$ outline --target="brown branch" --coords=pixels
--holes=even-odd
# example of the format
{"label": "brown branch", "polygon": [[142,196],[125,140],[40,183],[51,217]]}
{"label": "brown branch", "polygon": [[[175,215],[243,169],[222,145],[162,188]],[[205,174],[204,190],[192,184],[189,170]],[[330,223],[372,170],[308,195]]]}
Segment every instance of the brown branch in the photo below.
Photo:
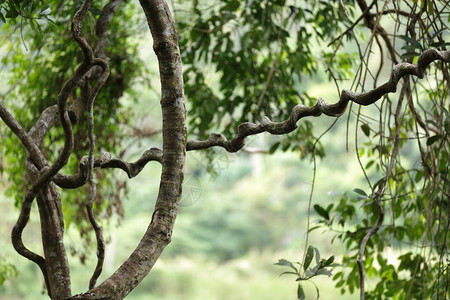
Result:
{"label": "brown branch", "polygon": [[350,26],[342,33],[331,41],[327,46],[328,47],[329,47],[337,41],[342,39],[342,37],[352,31],[355,26],[367,15],[372,7],[376,4],[376,0],[374,0],[362,13],[358,18],[358,19],[353,22],[351,26]]}
{"label": "brown branch", "polygon": [[267,117],[263,117],[262,122],[258,124],[247,122],[243,123],[238,126],[236,138],[229,140],[221,134],[214,133],[209,136],[207,140],[202,141],[196,140],[191,140],[187,142],[186,151],[205,149],[216,146],[223,147],[229,152],[235,152],[239,150],[244,146],[245,138],[248,136],[266,132],[277,135],[286,134],[298,128],[296,124],[301,118],[309,116],[319,116],[323,113],[328,116],[339,117],[345,112],[348,102],[351,101],[364,106],[370,105],[374,103],[386,94],[396,92],[398,82],[403,76],[412,75],[423,78],[426,69],[431,62],[438,60],[446,62],[450,62],[450,51],[441,51],[434,49],[430,49],[423,52],[418,58],[417,65],[404,62],[396,65],[391,72],[390,80],[379,87],[367,92],[357,93],[344,89],[341,93],[340,99],[337,103],[329,105],[321,98],[319,98],[317,104],[311,107],[307,107],[300,104],[294,107],[288,119],[282,122],[273,122]]}
{"label": "brown branch", "polygon": [[93,288],[102,271],[105,254],[105,242],[103,237],[102,230],[95,218],[93,210],[93,204],[96,194],[96,185],[93,174],[95,154],[94,118],[93,108],[95,99],[100,89],[104,84],[109,76],[110,72],[109,65],[104,60],[95,58],[94,61],[97,61],[99,66],[103,69],[103,73],[95,84],[93,89],[90,92],[88,100],[88,110],[87,114],[88,124],[89,150],[89,154],[88,177],[90,188],[86,209],[90,223],[94,230],[96,236],[97,248],[97,264],[89,283],[89,288]]}
{"label": "brown branch", "polygon": [[32,160],[36,165],[40,169],[47,165],[47,162],[45,158],[42,154],[40,150],[33,140],[26,132],[9,111],[5,108],[0,101],[0,117],[11,130],[19,139],[29,154]]}
{"label": "brown branch", "polygon": [[157,148],[152,148],[145,151],[139,159],[133,163],[129,163],[120,159],[116,158],[114,159],[110,159],[101,163],[100,168],[119,168],[126,172],[130,179],[134,177],[139,174],[148,162],[153,161],[157,161],[162,163],[163,152]]}
{"label": "brown branch", "polygon": [[[145,151],[137,161],[130,163],[118,158],[111,158],[111,154],[107,152],[102,153],[101,157],[94,160],[94,167],[107,168],[115,168],[124,170],[130,179],[138,175],[149,161],[157,161],[162,164],[162,151],[157,148],[152,148]],[[79,167],[80,169],[78,173],[74,175],[63,175],[58,173],[52,180],[61,188],[72,189],[78,188],[86,183],[88,179],[88,156],[84,156],[80,161]]]}
{"label": "brown branch", "polygon": [[358,256],[357,260],[358,270],[360,278],[360,300],[365,300],[365,284],[363,260],[366,246],[370,238],[376,234],[379,230],[384,220],[384,210],[382,202],[382,197],[384,193],[384,189],[388,181],[391,176],[393,171],[396,158],[398,154],[399,149],[400,133],[400,122],[399,117],[402,106],[405,96],[405,92],[407,91],[407,87],[409,87],[409,80],[403,87],[399,97],[399,99],[395,113],[395,133],[393,146],[389,164],[386,174],[382,181],[379,185],[377,191],[374,196],[374,199],[378,209],[379,215],[376,223],[372,228],[364,237],[361,242]]}
{"label": "brown branch", "polygon": [[[372,30],[373,33],[378,34],[381,36],[385,43],[391,56],[391,60],[396,64],[398,63],[395,50],[389,38],[388,34],[384,28],[379,25],[379,18],[375,23],[374,19],[376,15],[372,14],[366,14],[364,17],[364,23],[368,28]],[[360,8],[363,12],[368,8],[367,3],[363,0],[357,0],[357,3]]]}
{"label": "brown branch", "polygon": [[106,280],[98,286],[81,295],[74,296],[69,299],[94,299],[107,298],[122,299],[145,277],[152,268],[165,247],[171,240],[172,232],[178,209],[181,196],[185,158],[186,134],[185,122],[186,118],[182,67],[174,21],[166,1],[162,0],[139,0],[144,11],[153,37],[153,48],[158,58],[161,84],[161,104],[163,123],[163,147],[161,179],[159,191],[151,221],[139,244],[126,261]]}
{"label": "brown branch", "polygon": [[[58,96],[57,111],[53,110],[53,116],[59,115],[60,121],[64,131],[65,138],[63,150],[50,168],[45,165],[39,156],[40,152],[36,144],[29,141],[31,139],[19,125],[11,122],[11,118],[6,118],[14,129],[16,134],[20,135],[22,141],[26,147],[31,158],[37,161],[36,165],[40,169],[39,178],[34,182],[32,187],[27,192],[17,221],[12,231],[11,237],[13,245],[18,253],[38,264],[42,271],[46,282],[50,297],[55,297],[59,298],[70,293],[70,286],[65,286],[60,289],[57,283],[51,283],[48,276],[55,276],[55,274],[49,274],[44,259],[26,248],[23,243],[22,238],[22,234],[25,227],[28,222],[32,203],[38,192],[49,183],[52,177],[57,174],[62,167],[67,163],[74,145],[74,140],[71,122],[66,105],[69,95],[86,73],[90,70],[93,65],[99,65],[104,68],[105,73],[109,73],[106,63],[99,59],[94,59],[92,50],[83,36],[81,24],[93,0],[83,2],[81,9],[75,15],[72,22],[72,33],[73,37],[79,45],[83,53],[84,57],[82,62],[75,72],[63,86]],[[50,129],[54,124],[50,126],[38,127],[34,127],[36,136],[42,139],[48,131],[42,129]],[[90,96],[93,100],[97,94],[101,86],[101,79],[95,86]],[[39,207],[45,211],[52,208],[46,207],[50,204],[42,201]],[[60,255],[66,255],[62,249]],[[8,114],[1,114],[8,117]],[[62,228],[57,227],[59,231]],[[48,109],[47,113],[52,110]]]}
{"label": "brown branch", "polygon": [[101,13],[96,23],[95,28],[96,34],[98,38],[96,45],[94,50],[97,56],[101,58],[106,59],[105,53],[107,41],[107,32],[109,28],[112,19],[122,1],[123,0],[110,0],[103,8]]}

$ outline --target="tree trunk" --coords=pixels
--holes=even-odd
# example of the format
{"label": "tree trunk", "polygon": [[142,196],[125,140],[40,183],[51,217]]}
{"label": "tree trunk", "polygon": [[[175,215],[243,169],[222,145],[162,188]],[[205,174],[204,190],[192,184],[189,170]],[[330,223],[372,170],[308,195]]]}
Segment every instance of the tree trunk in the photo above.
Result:
{"label": "tree trunk", "polygon": [[153,38],[154,43],[153,47],[158,58],[161,84],[161,104],[163,120],[163,152],[162,171],[159,192],[152,218],[147,230],[136,249],[112,276],[95,288],[83,294],[74,296],[68,299],[122,299],[138,285],[150,271],[165,247],[170,243],[173,228],[181,197],[186,146],[185,107],[184,88],[181,59],[178,44],[178,37],[175,30],[174,21],[166,2],[159,0],[141,0],[140,2],[146,16]]}

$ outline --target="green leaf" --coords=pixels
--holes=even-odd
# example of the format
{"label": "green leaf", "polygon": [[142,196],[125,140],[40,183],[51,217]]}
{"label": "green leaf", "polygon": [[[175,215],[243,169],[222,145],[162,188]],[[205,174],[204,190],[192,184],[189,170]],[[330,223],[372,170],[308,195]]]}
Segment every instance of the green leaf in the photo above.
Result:
{"label": "green leaf", "polygon": [[310,228],[308,232],[312,232],[312,231],[321,227],[323,226],[317,225],[319,226],[315,226],[311,228]]}
{"label": "green leaf", "polygon": [[19,14],[19,12],[13,7],[11,7],[9,11],[7,13],[5,17],[8,18],[16,18]]}
{"label": "green leaf", "polygon": [[6,23],[6,19],[5,18],[1,11],[0,12],[0,20],[4,23]]}
{"label": "green leaf", "polygon": [[325,275],[329,277],[331,277],[332,273],[333,272],[329,269],[322,268],[318,270],[316,274],[317,275]]}
{"label": "green leaf", "polygon": [[303,288],[301,284],[298,284],[297,294],[298,300],[302,300],[306,299],[306,298]]}
{"label": "green leaf", "polygon": [[307,250],[307,255],[306,253],[305,259],[303,264],[303,268],[305,272],[306,271],[310,264],[314,256],[314,247],[310,246],[309,246]]}
{"label": "green leaf", "polygon": [[442,135],[438,135],[440,134],[436,135],[435,135],[427,139],[427,143],[426,141],[427,146],[430,146],[437,141],[442,138]]}
{"label": "green leaf", "polygon": [[335,257],[334,255],[330,257],[326,260],[326,261],[324,265],[324,266],[328,266],[332,264],[334,261]]}
{"label": "green leaf", "polygon": [[370,128],[368,124],[365,123],[361,125],[361,128],[366,136],[369,137],[370,135]]}
{"label": "green leaf", "polygon": [[424,174],[423,170],[419,170],[419,172],[418,170],[415,176],[415,179],[414,179],[417,184],[421,179],[422,179]]}
{"label": "green leaf", "polygon": [[280,276],[287,274],[290,274],[298,276],[298,273],[289,271],[288,271],[281,273]]}
{"label": "green leaf", "polygon": [[273,144],[270,148],[269,153],[272,154],[276,151],[280,144],[280,142],[277,142]]}
{"label": "green leaf", "polygon": [[437,128],[439,128],[439,125],[433,120],[426,120],[426,124],[427,123],[431,124]]}
{"label": "green leaf", "polygon": [[369,169],[374,163],[375,161],[374,160],[371,160],[365,165],[365,169]]}
{"label": "green leaf", "polygon": [[354,191],[354,192],[358,194],[366,197],[368,196],[362,189],[356,188],[352,190]]}
{"label": "green leaf", "polygon": [[319,205],[317,204],[316,203],[313,207],[316,212],[321,216],[327,220],[331,219],[330,218],[328,212],[323,208]]}
{"label": "green leaf", "polygon": [[423,51],[423,48],[420,43],[416,40],[412,38],[405,35],[400,35],[399,38],[400,38],[407,42],[412,46],[413,46],[421,51]]}
{"label": "green leaf", "polygon": [[296,267],[289,261],[285,259],[278,259],[280,260],[276,263],[273,264],[276,265],[289,267],[293,269],[298,273],[298,271]]}

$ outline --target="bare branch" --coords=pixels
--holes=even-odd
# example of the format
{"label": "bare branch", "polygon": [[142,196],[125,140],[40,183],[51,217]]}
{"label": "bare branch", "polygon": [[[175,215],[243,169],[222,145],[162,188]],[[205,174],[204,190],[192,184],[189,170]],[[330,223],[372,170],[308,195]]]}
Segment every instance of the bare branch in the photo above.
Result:
{"label": "bare branch", "polygon": [[126,172],[130,179],[134,177],[139,174],[148,162],[153,161],[157,161],[160,163],[162,163],[163,152],[157,148],[152,148],[145,151],[139,159],[133,163],[129,163],[120,159],[116,158],[114,159],[110,159],[101,163],[100,168],[119,168]]}
{"label": "bare branch", "polygon": [[[130,179],[138,175],[149,161],[157,161],[162,164],[162,151],[157,148],[152,148],[145,151],[137,161],[130,163],[118,158],[111,158],[111,154],[107,152],[102,153],[101,157],[94,160],[94,167],[107,168],[116,168],[124,170]],[[84,156],[80,161],[80,171],[74,175],[67,175],[58,174],[52,179],[59,187],[69,189],[75,189],[85,184],[88,179],[88,156]]]}
{"label": "bare branch", "polygon": [[26,132],[9,111],[5,108],[0,101],[0,117],[11,130],[19,139],[22,143],[29,154],[32,160],[36,165],[40,169],[47,165],[47,162],[45,158],[42,154],[40,150],[33,140]]}
{"label": "bare branch", "polygon": [[426,69],[432,61],[438,60],[446,62],[450,62],[450,51],[441,51],[434,49],[430,49],[423,52],[418,58],[417,65],[404,62],[396,65],[391,72],[390,80],[379,87],[367,92],[357,93],[344,89],[341,93],[340,100],[334,104],[328,104],[321,98],[319,98],[317,104],[311,107],[307,107],[301,104],[294,107],[289,118],[285,121],[281,122],[273,122],[267,117],[263,117],[261,123],[257,124],[248,122],[239,124],[236,137],[230,140],[221,134],[214,133],[209,136],[207,140],[202,141],[196,140],[191,140],[187,142],[186,151],[205,149],[216,146],[223,147],[229,152],[235,152],[239,150],[244,146],[245,138],[248,136],[266,132],[277,135],[286,134],[293,131],[297,128],[296,124],[301,118],[309,116],[320,116],[322,113],[328,116],[337,117],[341,116],[345,111],[349,101],[365,106],[373,104],[386,94],[396,92],[398,82],[403,77],[407,75],[412,75],[423,78]]}

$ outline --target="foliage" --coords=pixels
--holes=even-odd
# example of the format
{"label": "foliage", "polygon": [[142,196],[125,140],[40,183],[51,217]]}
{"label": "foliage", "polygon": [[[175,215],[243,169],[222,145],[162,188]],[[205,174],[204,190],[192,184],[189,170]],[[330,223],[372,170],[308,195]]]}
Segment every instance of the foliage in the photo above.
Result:
{"label": "foliage", "polygon": [[[426,49],[433,47],[444,49],[449,46],[449,21],[444,12],[449,3],[445,1],[422,1],[364,5],[365,1],[300,2],[282,1],[240,1],[224,0],[214,4],[192,1],[191,6],[182,3],[177,16],[181,39],[180,44],[185,65],[186,94],[192,104],[190,126],[192,133],[202,137],[212,130],[223,127],[225,133],[232,135],[237,125],[245,121],[260,121],[263,115],[280,120],[286,119],[294,105],[302,102],[308,106],[315,102],[303,86],[312,80],[325,80],[323,69],[338,87],[350,88],[348,80],[353,78],[352,86],[360,91],[376,85],[385,77],[385,69],[402,60],[416,62],[417,56]],[[376,109],[357,109],[352,111],[348,118],[356,118],[356,150],[362,171],[367,179],[367,186],[357,188],[337,202],[323,207],[318,204],[312,205],[321,219],[314,229],[324,226],[337,233],[335,239],[345,244],[349,254],[342,258],[344,269],[333,276],[342,292],[354,292],[360,286],[357,263],[361,242],[381,216],[376,201],[382,202],[384,223],[369,240],[365,249],[364,270],[370,278],[377,278],[378,285],[371,291],[366,291],[366,297],[375,299],[443,297],[448,291],[448,225],[449,171],[448,66],[439,63],[427,73],[429,84],[422,84],[417,79],[406,80],[398,101],[387,95]],[[271,153],[277,150],[300,150],[303,157],[310,154],[315,140],[310,121],[301,121],[294,137],[275,142],[270,148]],[[378,52],[382,59],[375,74],[369,65],[372,51]],[[397,261],[385,260],[386,250],[393,251],[397,256]],[[368,8],[372,12],[358,18]],[[319,148],[318,155],[324,155],[323,149]],[[392,16],[390,20],[383,15]]]}
{"label": "foliage", "polygon": [[[188,102],[188,128],[191,135],[204,139],[215,130],[231,137],[242,122],[262,122],[264,116],[277,121],[287,120],[297,104],[313,106],[319,98],[309,94],[307,86],[314,81],[333,81],[339,91],[342,87],[363,93],[391,77],[391,70],[399,61],[418,64],[418,56],[430,48],[446,50],[448,46],[450,16],[446,15],[448,1],[399,1],[367,4],[364,0],[332,1],[253,1],[221,0],[217,1],[179,1],[174,4],[181,55],[184,65],[185,92]],[[345,245],[347,252],[342,258],[343,268],[332,277],[343,294],[361,289],[361,298],[374,299],[445,298],[449,293],[448,250],[450,181],[449,176],[450,144],[449,67],[443,61],[428,67],[427,80],[405,77],[398,87],[399,95],[384,95],[374,107],[362,108],[350,103],[347,128],[355,124],[355,154],[367,183],[345,194],[339,202],[312,206],[319,217],[317,225],[308,231],[323,227],[335,233],[335,240]],[[47,107],[53,105],[64,84],[84,57],[74,42],[68,26],[72,17],[82,4],[78,1],[24,1],[9,0],[0,2],[0,19],[2,33],[3,69],[7,71],[8,90],[0,97],[27,132]],[[109,27],[107,54],[111,75],[96,100],[94,111],[97,126],[94,132],[98,153],[109,152],[121,158],[120,148],[125,137],[131,134],[124,129],[134,117],[121,103],[122,96],[141,75],[142,62],[137,59],[139,19],[135,18],[133,5],[127,2],[124,9],[119,10]],[[13,132],[2,128],[1,170],[9,176],[9,195],[14,197],[18,206],[30,187],[29,180],[24,180],[27,153],[16,145],[20,143]],[[314,160],[326,154],[315,130],[318,126],[311,120],[302,119],[295,132],[273,142],[268,152],[293,150]],[[107,219],[115,212],[122,213],[120,196],[126,186],[110,173],[97,169],[96,174],[99,184],[95,204],[96,212]],[[75,224],[88,242],[88,214],[83,210],[85,195],[91,190],[84,188],[63,193],[65,224]],[[309,245],[299,269],[291,261],[281,260],[276,264],[291,268],[299,281],[308,280],[317,275],[326,274],[334,259],[321,260],[317,249]],[[64,171],[68,174],[77,173],[81,159],[90,149],[86,111],[75,127],[75,152]],[[235,221],[234,239],[226,242],[240,244],[242,231],[248,231],[240,215],[223,217],[218,213],[199,219],[200,226],[216,228]],[[55,161],[65,145],[66,131],[55,127],[39,147],[50,161]],[[96,23],[107,1],[103,1],[90,9],[82,27],[89,44],[95,45],[99,38],[96,34]],[[17,273],[13,267],[0,261],[0,281]],[[81,86],[70,93],[69,104],[85,95]],[[363,290],[365,277],[377,282],[373,289]],[[397,261],[385,258],[388,251],[397,255]],[[303,287],[299,284],[298,299],[305,298]],[[209,240],[217,236],[214,232],[203,231]],[[234,251],[225,248],[223,260]],[[316,266],[309,268],[315,255]],[[209,152],[211,162],[215,153]]]}
{"label": "foliage", "polygon": [[[188,113],[190,118],[189,128],[192,133],[204,137],[210,130],[218,129],[227,134],[233,134],[236,126],[245,121],[259,121],[263,115],[278,120],[286,119],[294,106],[298,104],[311,105],[315,100],[308,95],[304,86],[312,76],[316,75],[319,65],[324,63],[323,57],[331,55],[328,49],[324,49],[321,45],[337,32],[338,28],[344,28],[348,21],[336,2],[305,2],[289,5],[284,1],[275,0],[265,1],[235,1],[220,1],[213,5],[208,2],[201,3],[194,1],[190,10],[177,12],[178,27],[180,32],[180,47],[185,70],[185,89],[191,108]],[[284,152],[289,149],[298,150],[305,156],[310,153],[315,139],[313,134],[311,120],[306,120],[298,124],[298,130],[287,137],[282,143],[273,144],[272,151],[281,146]],[[353,64],[352,55],[345,55],[341,67],[342,71]],[[181,7],[187,7],[185,2]],[[323,150],[317,152],[323,155]]]}
{"label": "foliage", "polygon": [[[15,10],[18,14],[6,13],[9,22],[2,26],[3,33],[2,46],[9,51],[2,59],[2,66],[9,70],[7,81],[12,88],[2,100],[8,105],[24,128],[30,129],[44,109],[54,104],[62,85],[73,72],[81,58],[81,54],[70,32],[70,18],[79,8],[82,3],[75,1],[67,1],[61,6],[59,1],[42,3],[38,1],[20,1],[20,4],[10,1],[8,11]],[[129,20],[127,29],[120,24],[120,18],[129,18],[135,8],[130,4],[117,13],[119,18],[114,18],[110,26],[108,55],[111,74],[102,92],[96,99],[95,114],[100,119],[95,129],[98,150],[119,154],[119,149],[124,133],[117,134],[120,127],[128,124],[132,117],[131,111],[123,106],[120,99],[140,74],[141,64],[136,56],[137,51],[136,32],[139,21]],[[1,147],[2,155],[7,163],[10,185],[7,191],[7,195],[15,198],[18,206],[24,197],[27,183],[23,179],[26,150],[16,146],[19,142],[12,132],[2,128],[3,133],[10,137]],[[109,173],[98,170],[96,175],[100,178],[98,188],[99,192],[95,201],[97,211],[102,212],[105,218],[115,213],[123,214],[121,201],[119,195],[124,191],[113,187],[122,185],[125,190],[126,184]],[[82,210],[86,189],[67,190],[63,195],[66,214],[66,226],[73,224],[79,227],[89,244],[90,237],[89,233],[90,227],[87,216]],[[65,168],[66,174],[77,173],[79,160],[88,152],[87,119],[82,117],[75,128],[75,144],[74,155]],[[42,145],[42,152],[54,161],[64,145],[60,142],[64,135],[62,128],[55,128],[51,135],[46,137]],[[96,43],[95,25],[101,11],[101,3],[97,3],[91,10],[84,29],[90,42]],[[35,10],[45,10],[45,17],[33,15]],[[71,96],[71,102],[80,95],[80,91],[74,91]],[[80,253],[81,259],[86,253]],[[19,29],[20,35],[14,34]]]}
{"label": "foliage", "polygon": [[[323,275],[331,276],[331,270],[326,267],[331,267],[335,259],[334,255],[326,259],[320,259],[320,253],[318,249],[310,245],[307,250],[304,256],[302,263],[298,262],[293,263],[285,259],[281,259],[274,265],[284,266],[289,268],[293,270],[284,272],[281,275],[289,274],[297,276],[296,281],[299,281],[298,285],[297,294],[297,298],[300,300],[306,299],[304,289],[302,283],[304,281],[309,281],[315,285],[311,279],[316,276]],[[316,267],[311,268],[310,266],[312,261],[315,256]],[[317,298],[319,298],[320,294],[319,290],[316,285]],[[296,267],[294,264],[298,265],[300,267]]]}
{"label": "foliage", "polygon": [[0,257],[0,286],[3,285],[3,284],[6,280],[11,279],[17,276],[18,272],[16,268],[13,264],[7,262],[5,258],[1,256]]}

